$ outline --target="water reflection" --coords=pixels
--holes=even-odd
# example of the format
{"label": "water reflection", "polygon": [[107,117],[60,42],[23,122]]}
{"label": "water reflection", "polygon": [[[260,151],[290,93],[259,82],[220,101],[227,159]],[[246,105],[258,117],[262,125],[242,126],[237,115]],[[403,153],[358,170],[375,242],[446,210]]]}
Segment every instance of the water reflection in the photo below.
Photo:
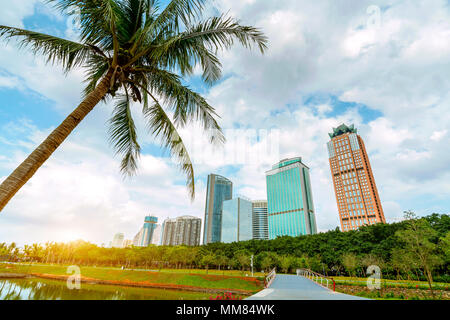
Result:
{"label": "water reflection", "polygon": [[189,292],[173,290],[128,287],[105,285],[96,285],[82,284],[80,289],[71,290],[67,288],[65,281],[48,280],[40,279],[12,279],[4,280],[0,280],[0,300],[178,300],[182,299],[189,300],[197,300],[208,299],[209,294],[203,293]]}

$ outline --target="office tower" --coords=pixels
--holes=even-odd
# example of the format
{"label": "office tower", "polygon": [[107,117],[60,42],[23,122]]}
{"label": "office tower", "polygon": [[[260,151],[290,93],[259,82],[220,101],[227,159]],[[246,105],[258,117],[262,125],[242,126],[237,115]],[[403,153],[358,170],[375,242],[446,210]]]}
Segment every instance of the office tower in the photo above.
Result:
{"label": "office tower", "polygon": [[118,233],[114,235],[113,240],[110,247],[121,248],[123,247],[124,235],[123,233]]}
{"label": "office tower", "polygon": [[252,225],[252,202],[248,200],[239,197],[231,200],[227,200],[223,202],[222,227],[222,237],[221,242],[228,243],[250,240],[253,238]]}
{"label": "office tower", "polygon": [[168,219],[165,219],[162,225],[161,244],[162,245],[172,245],[175,241],[175,236],[176,220],[167,218]]}
{"label": "office tower", "polygon": [[144,220],[144,225],[136,235],[133,242],[134,246],[145,247],[149,246],[151,244],[152,236],[153,238],[153,233],[157,225],[158,218],[153,216],[146,216]]}
{"label": "office tower", "polygon": [[264,240],[269,239],[268,226],[268,221],[267,200],[259,200],[257,201],[253,201],[252,204],[253,218],[252,216],[253,222],[253,239]]}
{"label": "office tower", "polygon": [[174,246],[181,245],[194,246],[198,246],[200,243],[201,223],[201,219],[196,217],[190,216],[181,216],[174,219],[166,219],[163,223],[161,237],[161,245],[170,245]]}
{"label": "office tower", "polygon": [[232,182],[226,178],[215,174],[209,174],[207,181],[207,189],[205,211],[204,225],[203,244],[206,244],[214,242],[221,242],[222,215],[222,207],[223,201],[232,199]]}
{"label": "office tower", "polygon": [[317,232],[310,180],[309,169],[306,165],[302,163],[302,159],[299,157],[283,160],[273,166],[271,170],[266,172],[266,177],[268,208],[269,239],[274,239],[279,236],[297,236],[309,234],[316,234]]}
{"label": "office tower", "polygon": [[357,133],[357,129],[352,125],[348,128],[344,123],[337,128],[333,128],[333,133],[328,134],[332,140],[328,142],[329,163],[332,175],[340,219],[341,227],[343,231],[353,230],[359,228],[360,226],[378,223],[385,223],[385,219],[373,174],[363,140]]}
{"label": "office tower", "polygon": [[140,245],[142,241],[142,235],[144,230],[141,226],[141,228],[137,234],[135,236],[133,240],[133,246],[137,246],[136,247],[140,246]]}
{"label": "office tower", "polygon": [[196,246],[200,245],[201,225],[201,219],[196,217],[190,216],[182,216],[176,218],[175,241],[174,245],[181,245]]}
{"label": "office tower", "polygon": [[162,226],[159,224],[157,224],[154,230],[153,235],[151,240],[151,244],[155,245],[159,245],[160,244],[161,232]]}

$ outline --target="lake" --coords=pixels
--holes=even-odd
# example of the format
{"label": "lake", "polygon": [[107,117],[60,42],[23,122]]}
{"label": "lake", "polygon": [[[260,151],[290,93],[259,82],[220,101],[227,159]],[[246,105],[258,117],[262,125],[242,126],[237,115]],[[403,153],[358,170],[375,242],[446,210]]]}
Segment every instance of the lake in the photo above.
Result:
{"label": "lake", "polygon": [[52,280],[33,278],[28,278],[24,279],[0,279],[0,300],[208,300],[211,294],[207,293],[186,291],[146,288],[142,288],[122,286],[87,284],[81,283],[81,288],[70,290],[67,286],[65,281]]}

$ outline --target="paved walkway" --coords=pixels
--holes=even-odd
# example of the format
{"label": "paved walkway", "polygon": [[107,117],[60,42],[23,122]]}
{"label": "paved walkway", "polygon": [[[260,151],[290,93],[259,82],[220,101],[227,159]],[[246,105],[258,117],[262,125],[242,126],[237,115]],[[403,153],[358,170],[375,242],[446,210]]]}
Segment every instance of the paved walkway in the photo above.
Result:
{"label": "paved walkway", "polygon": [[323,287],[308,279],[302,276],[290,275],[276,275],[276,277],[269,288],[265,289],[246,299],[247,300],[368,300],[368,299],[360,297],[338,293]]}

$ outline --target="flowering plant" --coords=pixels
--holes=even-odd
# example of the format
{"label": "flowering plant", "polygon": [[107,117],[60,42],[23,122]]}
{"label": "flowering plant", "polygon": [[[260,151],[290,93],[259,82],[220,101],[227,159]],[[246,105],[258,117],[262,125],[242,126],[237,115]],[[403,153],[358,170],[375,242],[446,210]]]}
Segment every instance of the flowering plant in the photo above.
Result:
{"label": "flowering plant", "polygon": [[209,300],[241,300],[242,298],[230,292],[225,292],[221,294],[218,294],[216,297],[210,296]]}

